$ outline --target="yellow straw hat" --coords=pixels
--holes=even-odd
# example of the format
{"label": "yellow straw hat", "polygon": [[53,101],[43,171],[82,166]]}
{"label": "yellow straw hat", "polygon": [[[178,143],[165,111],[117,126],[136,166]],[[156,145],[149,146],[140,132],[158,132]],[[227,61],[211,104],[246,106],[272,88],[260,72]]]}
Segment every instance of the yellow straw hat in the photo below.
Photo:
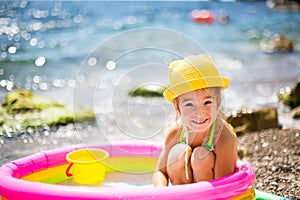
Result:
{"label": "yellow straw hat", "polygon": [[229,84],[230,80],[226,77],[222,77],[219,72],[216,65],[213,61],[208,55],[204,54],[198,55],[191,55],[186,57],[182,60],[177,60],[172,62],[169,67],[169,71],[170,87],[164,91],[163,95],[168,101],[173,102],[175,98],[185,93],[193,91],[200,89],[212,87],[219,87],[223,89],[227,88]]}

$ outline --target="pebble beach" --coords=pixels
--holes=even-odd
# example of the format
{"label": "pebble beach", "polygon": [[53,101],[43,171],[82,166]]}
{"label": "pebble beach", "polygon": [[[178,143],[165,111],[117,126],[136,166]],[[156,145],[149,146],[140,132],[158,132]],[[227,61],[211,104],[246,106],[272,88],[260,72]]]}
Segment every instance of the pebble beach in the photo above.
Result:
{"label": "pebble beach", "polygon": [[290,129],[285,130],[277,129],[269,129],[258,132],[248,133],[239,137],[238,139],[239,143],[239,157],[250,162],[254,168],[256,173],[256,179],[255,188],[267,192],[288,198],[295,199],[300,199],[300,182],[299,178],[300,170],[300,130]]}

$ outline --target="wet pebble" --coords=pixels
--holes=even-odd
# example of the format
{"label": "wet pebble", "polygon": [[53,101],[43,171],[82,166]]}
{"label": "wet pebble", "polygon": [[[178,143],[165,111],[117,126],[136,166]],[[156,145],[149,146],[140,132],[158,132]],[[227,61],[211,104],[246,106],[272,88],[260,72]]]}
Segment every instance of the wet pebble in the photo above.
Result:
{"label": "wet pebble", "polygon": [[275,181],[273,181],[269,184],[272,186],[278,186],[278,183]]}

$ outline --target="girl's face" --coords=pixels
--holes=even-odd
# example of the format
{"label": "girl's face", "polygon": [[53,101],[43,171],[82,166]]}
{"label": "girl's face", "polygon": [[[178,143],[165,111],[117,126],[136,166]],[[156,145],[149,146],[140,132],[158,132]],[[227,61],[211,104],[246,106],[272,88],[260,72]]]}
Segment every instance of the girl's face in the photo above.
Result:
{"label": "girl's face", "polygon": [[216,119],[217,118],[218,110],[219,105],[218,100],[214,94],[213,90],[207,89],[201,89],[195,91],[183,94],[178,97],[178,107],[182,122],[189,130],[197,132],[202,132],[207,131]]}

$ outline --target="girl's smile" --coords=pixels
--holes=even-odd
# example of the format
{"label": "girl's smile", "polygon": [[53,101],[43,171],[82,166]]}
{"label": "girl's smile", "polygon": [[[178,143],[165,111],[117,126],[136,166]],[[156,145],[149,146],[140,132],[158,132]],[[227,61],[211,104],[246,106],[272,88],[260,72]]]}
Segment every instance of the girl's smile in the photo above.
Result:
{"label": "girl's smile", "polygon": [[193,123],[200,125],[205,124],[203,123],[207,122],[208,119],[204,119],[206,120],[195,121],[197,120],[192,120],[192,124]]}

